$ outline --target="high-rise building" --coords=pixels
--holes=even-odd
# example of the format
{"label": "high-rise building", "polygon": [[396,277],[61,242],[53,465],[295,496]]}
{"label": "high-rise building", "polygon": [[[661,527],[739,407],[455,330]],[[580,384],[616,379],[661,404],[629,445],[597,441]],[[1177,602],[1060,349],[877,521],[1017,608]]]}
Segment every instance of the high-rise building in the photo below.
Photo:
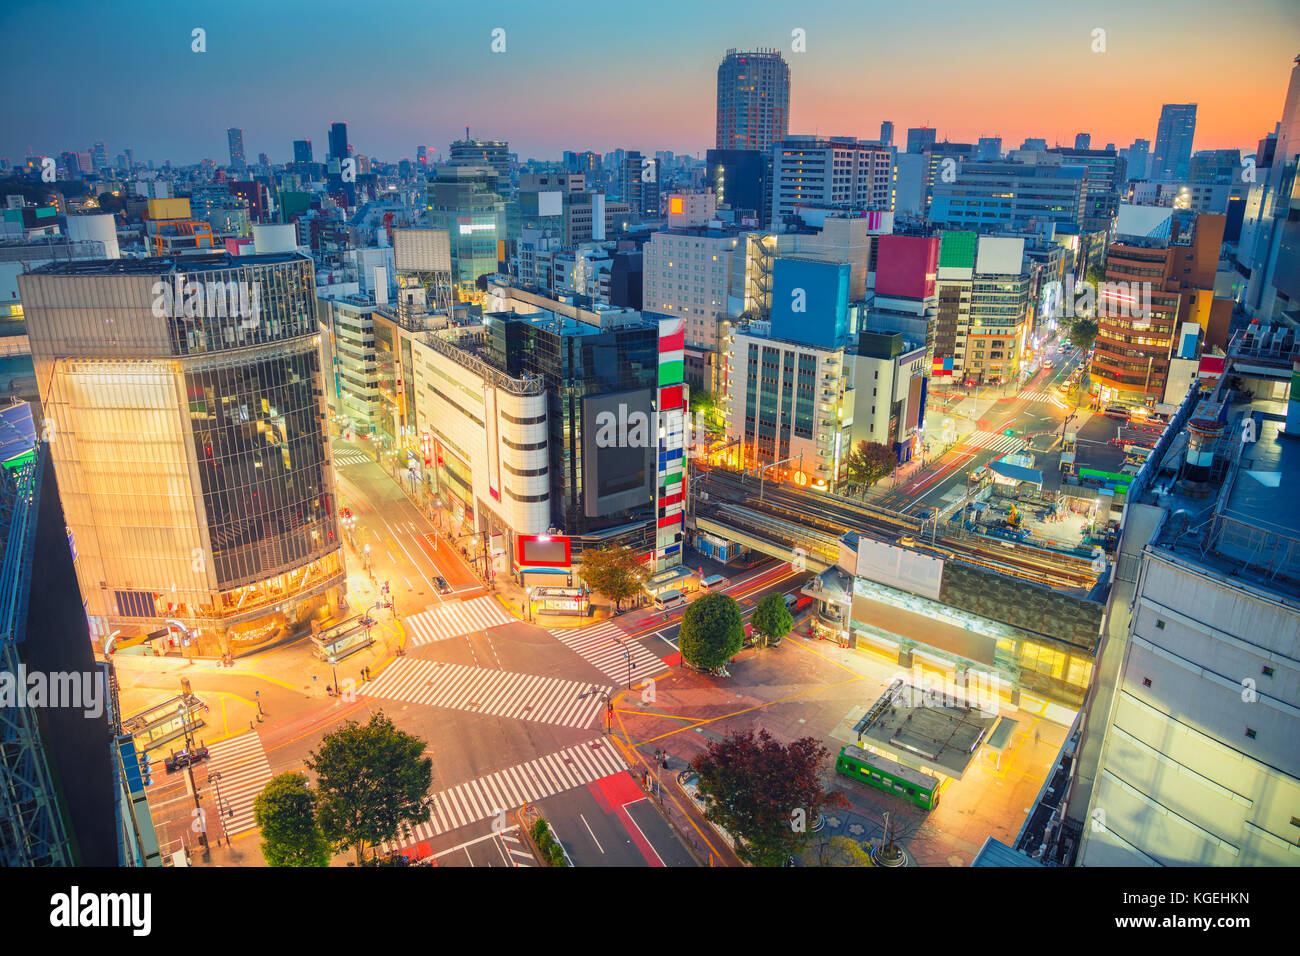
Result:
{"label": "high-rise building", "polygon": [[980,137],[976,145],[975,160],[982,162],[990,162],[1002,160],[1002,137]]}
{"label": "high-rise building", "polygon": [[331,126],[328,135],[329,153],[327,159],[341,161],[347,157],[349,148],[347,126],[346,122],[333,122]]}
{"label": "high-rise building", "polygon": [[294,163],[313,163],[313,152],[311,140],[298,140],[293,142]]}
{"label": "high-rise building", "polygon": [[464,291],[470,291],[480,276],[498,272],[498,241],[506,238],[506,204],[499,192],[500,182],[496,170],[486,166],[440,165],[430,174],[427,189],[427,203],[431,227],[448,232],[450,239],[453,280]]}
{"label": "high-rise building", "polygon": [[1300,406],[1293,383],[1300,354],[1293,328],[1257,324],[1236,333],[1211,378],[1197,379],[1198,361],[1190,358],[1179,410],[1165,436],[1126,488],[1123,525],[1096,671],[1080,719],[1082,734],[1073,749],[1061,839],[1047,841],[1062,862],[1092,867],[1233,867],[1296,867],[1296,807],[1300,805],[1300,672],[1294,642],[1300,630],[1300,566],[1300,520],[1294,492],[1300,473],[1293,435]]}
{"label": "high-rise building", "polygon": [[718,68],[716,109],[717,115],[715,149],[754,149],[766,151],[787,135],[789,123],[789,97],[790,83],[789,68],[779,51],[773,50],[741,52],[731,48]]}
{"label": "high-rise building", "polygon": [[1147,179],[1150,156],[1150,141],[1141,138],[1135,140],[1128,150],[1126,158],[1127,170],[1127,177],[1129,181],[1143,180]]}
{"label": "high-rise building", "polygon": [[1033,164],[1009,162],[981,163],[957,163],[951,183],[939,175],[933,185],[930,218],[936,223],[955,228],[975,229],[982,232],[1024,229],[1032,218],[1078,227],[1083,217],[1087,174],[1086,167],[1055,164]]}
{"label": "high-rise building", "polygon": [[1197,104],[1165,104],[1161,111],[1149,173],[1150,179],[1184,181],[1188,177],[1195,130]]}
{"label": "high-rise building", "polygon": [[1100,402],[1122,400],[1140,403],[1164,402],[1176,346],[1185,323],[1195,323],[1203,329],[1225,321],[1231,310],[1231,301],[1213,298],[1215,276],[1226,223],[1225,215],[1197,215],[1191,230],[1180,230],[1176,216],[1163,217],[1163,227],[1147,229],[1145,220],[1138,235],[1128,223],[1140,221],[1143,207],[1126,207],[1116,226],[1116,234],[1107,251],[1105,283],[1096,301],[1098,330],[1089,377]]}
{"label": "high-rise building", "polygon": [[180,626],[176,640],[196,647],[200,656],[217,658],[305,629],[310,618],[344,600],[345,581],[325,412],[314,274],[311,258],[292,253],[234,256],[224,255],[51,263],[19,279],[45,419],[60,440],[50,443],[69,535],[76,541],[76,571],[94,638],[138,635]]}
{"label": "high-rise building", "polygon": [[1079,133],[1075,135],[1074,146],[1074,150],[1086,150],[1090,149],[1090,144],[1091,138],[1089,133]]}
{"label": "high-rise building", "polygon": [[108,161],[105,143],[100,142],[94,144],[91,150],[92,166],[93,171],[98,173],[108,168]]}
{"label": "high-rise building", "polygon": [[755,225],[765,226],[770,222],[771,202],[770,196],[772,153],[755,150],[723,150],[711,149],[706,152],[706,183],[713,191],[720,206],[724,205],[733,210],[748,210],[754,213]]}
{"label": "high-rise building", "polygon": [[228,128],[227,133],[231,168],[235,170],[244,170],[246,166],[242,128]]}
{"label": "high-rise building", "polygon": [[921,154],[936,143],[936,130],[926,127],[919,128],[908,128],[906,153]]}
{"label": "high-rise building", "polygon": [[1041,152],[1047,150],[1047,143],[1045,139],[1041,138],[1026,138],[1022,143],[1020,149],[1026,151],[1034,151]]}
{"label": "high-rise building", "polygon": [[639,150],[626,150],[620,178],[621,199],[636,213],[643,216],[659,217],[659,185],[661,177],[661,164],[658,158],[643,157]]}
{"label": "high-rise building", "polygon": [[1024,238],[980,236],[970,231],[944,231],[940,244],[936,285],[938,313],[935,319],[932,360],[935,374],[952,375],[969,382],[997,384],[1018,381],[1023,348],[1030,315],[1029,270],[1024,266]]}
{"label": "high-rise building", "polygon": [[473,140],[467,139],[450,143],[448,165],[455,166],[467,166],[488,167],[494,170],[502,187],[502,196],[508,195],[510,178],[509,142],[503,141]]}
{"label": "high-rise building", "polygon": [[788,136],[779,142],[773,153],[771,223],[777,227],[793,214],[796,206],[827,206],[889,211],[891,206],[893,148],[858,141],[851,137]]}
{"label": "high-rise building", "polygon": [[1057,148],[1048,151],[1049,155],[1059,155],[1063,165],[1081,165],[1087,167],[1088,175],[1085,190],[1085,200],[1080,226],[1085,232],[1108,231],[1118,211],[1122,188],[1126,181],[1126,165],[1114,150],[1102,150]]}
{"label": "high-rise building", "polygon": [[886,146],[892,146],[894,135],[894,123],[891,121],[882,121],[880,129],[880,144]]}
{"label": "high-rise building", "polygon": [[427,145],[418,145],[416,153],[416,161],[423,165],[427,164]]}

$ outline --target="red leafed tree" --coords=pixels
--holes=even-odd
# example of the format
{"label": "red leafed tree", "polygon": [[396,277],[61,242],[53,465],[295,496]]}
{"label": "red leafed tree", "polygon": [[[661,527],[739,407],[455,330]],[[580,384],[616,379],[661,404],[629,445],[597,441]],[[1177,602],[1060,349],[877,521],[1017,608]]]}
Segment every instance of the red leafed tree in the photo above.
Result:
{"label": "red leafed tree", "polygon": [[824,791],[818,773],[831,753],[813,737],[803,737],[783,746],[765,730],[742,732],[713,743],[690,764],[700,776],[699,787],[705,799],[705,817],[727,830],[736,841],[738,855],[755,865],[778,866],[802,848],[808,830],[820,818],[823,808],[848,806],[843,794]]}

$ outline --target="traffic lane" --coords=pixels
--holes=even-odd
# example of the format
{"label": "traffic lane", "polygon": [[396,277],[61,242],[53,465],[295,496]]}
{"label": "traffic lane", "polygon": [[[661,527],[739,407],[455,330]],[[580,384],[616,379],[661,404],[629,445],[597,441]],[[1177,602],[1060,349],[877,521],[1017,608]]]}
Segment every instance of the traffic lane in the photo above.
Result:
{"label": "traffic lane", "polygon": [[[768,594],[773,593],[789,594],[799,598],[803,588],[814,575],[810,572],[788,572],[783,578],[760,593],[755,593],[736,599],[741,609],[742,622],[748,623],[751,619],[759,601]],[[639,639],[649,637],[661,641],[675,653],[679,650],[677,641],[685,608],[674,609],[672,619],[658,625],[648,624],[642,629],[628,635],[630,638]]]}
{"label": "traffic lane", "polygon": [[[783,565],[776,570],[757,576],[760,580],[743,582],[726,589],[725,593],[734,598],[743,609],[748,608],[752,614],[752,608],[766,595],[778,591],[785,593],[798,592],[812,575],[808,572],[795,570],[788,565]],[[635,629],[627,632],[633,638],[671,629],[675,633],[687,609],[693,601],[688,601],[685,605],[650,614],[631,623]],[[793,588],[787,582],[802,577]]]}
{"label": "traffic lane", "polygon": [[[654,848],[666,867],[690,867],[699,865],[659,811],[648,799],[626,804],[625,809],[632,822],[638,827],[647,840]],[[670,771],[664,771],[660,780],[661,786],[668,786]]]}
{"label": "traffic lane", "polygon": [[[659,816],[629,772],[622,772],[534,804],[551,826],[575,866],[634,867],[663,867],[669,865],[693,865],[693,861],[665,821],[656,827],[649,815]],[[635,818],[629,810],[637,807]]]}

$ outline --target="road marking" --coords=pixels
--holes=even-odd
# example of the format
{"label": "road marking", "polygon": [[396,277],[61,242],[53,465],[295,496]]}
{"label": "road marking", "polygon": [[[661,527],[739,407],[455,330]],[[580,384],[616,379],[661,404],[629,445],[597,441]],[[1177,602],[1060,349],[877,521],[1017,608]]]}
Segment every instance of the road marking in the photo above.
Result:
{"label": "road marking", "polygon": [[586,827],[593,841],[597,846],[601,853],[604,854],[603,846],[599,842],[584,815],[580,813],[580,818]]}
{"label": "road marking", "polygon": [[469,600],[450,600],[438,607],[404,618],[401,622],[410,635],[409,646],[414,647],[434,642],[446,640],[477,631],[485,631],[514,621],[494,597],[484,596]]}
{"label": "road marking", "polygon": [[[607,676],[620,684],[628,679],[628,655],[632,662],[631,679],[637,680],[655,676],[669,669],[662,660],[638,644],[616,624],[611,621],[604,621],[578,629],[559,628],[549,631],[551,635]],[[625,657],[624,646],[628,653]]]}
{"label": "road marking", "polygon": [[393,663],[375,680],[363,685],[360,695],[437,707],[585,729],[591,726],[604,705],[600,695],[614,689],[590,683],[426,660],[402,658]]}
{"label": "road marking", "polygon": [[[535,802],[626,770],[624,762],[614,747],[600,737],[587,742],[501,770],[433,794],[430,820],[410,829],[400,843],[385,844],[384,851],[395,850],[496,816],[497,812]],[[492,795],[500,793],[506,803]]]}
{"label": "road marking", "polygon": [[[220,790],[222,806],[234,814],[224,817],[225,831],[229,835],[255,827],[254,806],[255,799],[273,776],[259,735],[253,730],[209,745],[209,760],[208,764],[209,792],[215,804],[217,790]],[[220,772],[220,781],[211,781],[213,772]],[[208,828],[209,834],[217,832],[217,828],[210,822]]]}

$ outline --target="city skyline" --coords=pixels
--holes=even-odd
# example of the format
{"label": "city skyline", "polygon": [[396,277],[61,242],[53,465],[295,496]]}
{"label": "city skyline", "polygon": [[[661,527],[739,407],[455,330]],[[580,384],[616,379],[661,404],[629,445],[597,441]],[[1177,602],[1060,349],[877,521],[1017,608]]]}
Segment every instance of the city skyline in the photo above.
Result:
{"label": "city skyline", "polygon": [[[393,2],[378,5],[412,25],[395,33],[384,15],[351,25],[344,70],[328,72],[305,51],[330,42],[330,19],[285,24],[301,41],[286,49],[279,29],[236,33],[239,10],[205,10],[200,16],[152,2],[138,4],[139,18],[115,18],[90,3],[70,3],[53,12],[25,3],[10,9],[3,47],[7,88],[28,90],[8,106],[9,123],[0,132],[0,156],[49,155],[103,140],[113,155],[129,144],[138,160],[189,165],[226,155],[225,129],[243,128],[247,156],[265,152],[277,163],[290,159],[293,139],[324,140],[331,121],[346,121],[355,151],[391,162],[412,157],[419,142],[441,153],[469,127],[474,138],[506,139],[521,158],[555,159],[564,149],[668,149],[701,157],[714,141],[716,71],[728,49],[776,48],[790,65],[790,133],[876,138],[880,122],[936,128],[939,141],[974,142],[980,135],[1000,135],[1008,148],[1031,136],[1068,145],[1083,131],[1098,145],[1153,139],[1163,103],[1199,103],[1196,149],[1250,148],[1273,129],[1284,83],[1300,37],[1300,18],[1283,3],[1258,0],[1227,24],[1169,26],[1166,3],[1133,12],[1114,2],[1078,15],[1055,11],[975,44],[968,40],[999,17],[1012,21],[1019,5],[1009,2],[933,17],[913,8],[874,13],[870,35],[843,27],[854,15],[849,3],[793,14],[773,3],[760,4],[740,29],[722,12],[689,10],[692,31],[674,28],[675,13],[688,5],[668,2],[656,23],[622,23],[618,11],[608,24],[557,25],[527,8],[488,17]],[[23,84],[43,63],[37,47],[20,39],[64,23],[97,31],[100,42],[77,53],[93,85],[59,74]],[[435,29],[448,39],[445,56],[428,56],[418,45]],[[590,58],[587,72],[555,71],[554,61],[580,55]],[[926,48],[945,69],[930,69],[905,51]],[[861,42],[888,35],[879,56],[863,55]],[[205,53],[192,52],[194,28],[204,29]],[[1216,70],[1185,70],[1186,63],[1213,59]],[[492,53],[494,29],[503,29],[504,53]],[[1105,30],[1105,52],[1093,53],[1096,29]],[[800,29],[807,52],[792,52]]]}

